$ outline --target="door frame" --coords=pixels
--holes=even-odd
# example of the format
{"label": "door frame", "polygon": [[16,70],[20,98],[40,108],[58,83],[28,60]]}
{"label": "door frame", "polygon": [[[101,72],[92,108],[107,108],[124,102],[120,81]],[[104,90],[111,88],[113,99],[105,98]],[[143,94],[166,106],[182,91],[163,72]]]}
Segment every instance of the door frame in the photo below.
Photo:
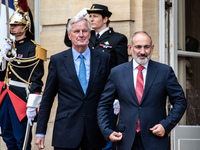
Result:
{"label": "door frame", "polygon": [[[166,64],[171,66],[174,70],[174,71],[178,78],[179,82],[182,86],[186,94],[186,64],[185,57],[189,56],[192,57],[196,57],[200,58],[200,53],[196,52],[190,52],[186,51],[186,46],[185,39],[186,35],[185,22],[185,0],[159,0],[159,61]],[[200,126],[191,126],[185,125],[186,123],[186,115],[185,113],[181,120],[178,124],[171,132],[170,136],[171,150],[182,150],[186,148],[187,149],[184,145],[192,144],[192,148],[199,147],[200,145]],[[166,12],[165,7],[165,1],[170,2],[172,3],[172,7],[169,8],[168,12]]]}

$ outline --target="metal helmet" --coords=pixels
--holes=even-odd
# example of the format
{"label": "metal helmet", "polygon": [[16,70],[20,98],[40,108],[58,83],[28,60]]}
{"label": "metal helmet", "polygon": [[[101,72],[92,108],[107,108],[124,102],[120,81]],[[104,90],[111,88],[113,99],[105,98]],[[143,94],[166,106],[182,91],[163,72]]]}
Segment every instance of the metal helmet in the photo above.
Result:
{"label": "metal helmet", "polygon": [[29,15],[29,9],[28,5],[27,0],[14,0],[15,11],[13,15],[11,16],[10,21],[10,25],[13,24],[21,24],[26,26],[18,33],[25,32],[28,27],[30,33],[31,31],[31,23]]}

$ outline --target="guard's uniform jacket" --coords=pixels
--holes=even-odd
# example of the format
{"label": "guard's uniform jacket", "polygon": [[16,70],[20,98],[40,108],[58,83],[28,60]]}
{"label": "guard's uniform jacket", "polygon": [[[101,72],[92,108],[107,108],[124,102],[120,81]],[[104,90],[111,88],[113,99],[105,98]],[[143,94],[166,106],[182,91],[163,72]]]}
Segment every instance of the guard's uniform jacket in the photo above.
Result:
{"label": "guard's uniform jacket", "polygon": [[[9,80],[16,81],[23,83],[18,77],[18,76],[24,80],[29,82],[30,83],[31,83],[29,87],[29,93],[41,93],[41,90],[43,85],[42,78],[44,74],[43,60],[39,59],[29,62],[19,62],[13,61],[11,66],[14,71],[13,71],[7,67],[7,69],[6,73]],[[14,86],[12,84],[8,86],[7,87],[6,82],[10,82],[5,80],[5,83],[2,89],[0,97],[0,106],[3,101],[6,94],[8,93],[19,120],[21,121],[26,115],[26,111],[27,93],[28,92],[24,87],[20,87]],[[17,51],[17,57],[22,59],[31,58],[35,56],[36,54],[36,48],[37,46],[35,42],[30,40],[26,38],[23,39],[18,41],[17,40],[15,44]],[[35,67],[34,63],[37,63],[37,61],[39,62]],[[24,66],[28,66],[29,67],[24,67]]]}
{"label": "guard's uniform jacket", "polygon": [[91,35],[89,44],[90,48],[100,50],[104,52],[105,52],[109,53],[111,57],[111,61],[112,67],[113,67],[125,62],[128,62],[127,44],[127,39],[125,35],[115,32],[114,32],[113,28],[109,28],[109,30],[103,33],[99,39],[97,41],[96,37],[95,32],[94,30],[91,31]]}
{"label": "guard's uniform jacket", "polygon": [[[100,50],[104,52],[106,52],[110,54],[111,58],[112,67],[113,67],[125,62],[128,62],[127,44],[127,39],[125,35],[115,32],[114,32],[113,28],[109,27],[109,30],[103,33],[99,39],[97,41],[96,37],[95,32],[93,29],[91,32],[91,36],[89,40],[89,46],[91,49],[95,49]],[[64,41],[66,45],[70,47],[72,46],[71,42],[68,37],[67,32],[66,30],[66,33]]]}

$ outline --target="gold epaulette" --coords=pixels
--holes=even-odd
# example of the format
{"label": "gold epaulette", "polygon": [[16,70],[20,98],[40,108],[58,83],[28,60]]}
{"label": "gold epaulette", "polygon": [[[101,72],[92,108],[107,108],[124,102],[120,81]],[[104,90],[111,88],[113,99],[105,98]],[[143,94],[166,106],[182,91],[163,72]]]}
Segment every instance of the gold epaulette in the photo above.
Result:
{"label": "gold epaulette", "polygon": [[36,46],[36,50],[35,57],[36,57],[42,60],[46,61],[47,59],[47,50],[36,43],[35,41],[31,40]]}

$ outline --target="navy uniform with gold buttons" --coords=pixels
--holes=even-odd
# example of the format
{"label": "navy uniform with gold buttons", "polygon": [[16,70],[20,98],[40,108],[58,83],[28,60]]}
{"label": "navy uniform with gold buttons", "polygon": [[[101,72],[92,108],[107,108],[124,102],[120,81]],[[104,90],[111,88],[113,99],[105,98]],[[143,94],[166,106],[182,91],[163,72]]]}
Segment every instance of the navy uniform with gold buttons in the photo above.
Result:
{"label": "navy uniform with gold buttons", "polygon": [[[29,62],[21,62],[13,61],[11,66],[9,67],[7,65],[6,78],[9,80],[5,80],[5,83],[1,92],[0,101],[0,107],[1,105],[0,111],[2,136],[6,144],[8,149],[18,148],[22,149],[24,136],[26,129],[27,120],[26,115],[27,103],[28,99],[27,94],[27,88],[17,86],[12,84],[13,81],[17,83],[25,83],[19,79],[22,79],[31,83],[28,89],[29,93],[41,93],[42,87],[43,85],[42,78],[44,74],[43,60],[39,59]],[[25,38],[19,41],[16,41],[17,57],[24,59],[28,58],[35,57],[36,49],[37,45],[27,38]],[[31,149],[31,138],[29,138],[28,146],[27,149]],[[37,63],[36,68],[34,64],[34,63]]]}
{"label": "navy uniform with gold buttons", "polygon": [[42,79],[44,74],[44,70],[43,61],[46,60],[46,50],[38,45],[35,41],[31,40],[33,36],[31,36],[31,22],[30,13],[26,12],[28,9],[27,3],[21,8],[18,4],[18,0],[14,4],[16,9],[15,13],[11,16],[10,21],[10,33],[15,37],[15,41],[6,38],[5,42],[4,47],[2,47],[0,55],[1,59],[0,66],[0,71],[6,71],[3,86],[0,90],[0,122],[2,137],[6,145],[8,150],[15,150],[22,149],[24,142],[27,138],[27,145],[26,150],[31,150],[31,131],[30,136],[26,138],[25,135],[27,124],[27,120],[29,121],[28,124],[31,126],[35,116],[36,116],[37,108],[40,102],[41,93],[43,84]]}
{"label": "navy uniform with gold buttons", "polygon": [[97,41],[96,39],[95,30],[91,31],[91,36],[89,46],[93,49],[102,50],[100,51],[106,52],[110,54],[111,58],[112,67],[116,66],[120,64],[128,61],[127,46],[127,39],[125,35],[118,33],[113,31],[113,28],[109,27],[109,30],[103,33],[99,39]]}
{"label": "navy uniform with gold buttons", "polygon": [[[35,64],[37,60],[35,61],[22,63],[22,62],[13,61],[12,63],[12,67],[14,71],[14,72],[10,70],[8,72],[8,79],[21,82],[21,81],[18,77],[18,76],[25,80],[26,81],[30,80],[31,84],[29,91],[31,93],[40,93],[43,85],[42,78],[44,74],[43,60],[40,60],[35,69],[33,68],[34,66],[35,65],[31,66],[34,62]],[[15,46],[17,50],[17,57],[22,59],[34,57],[36,52],[36,48],[37,46],[34,41],[27,39],[29,38],[25,38],[15,42]],[[27,102],[27,95],[25,90],[23,89],[25,88],[20,88],[15,86],[9,85],[9,89],[24,101]],[[30,65],[30,67],[25,67],[23,66],[27,66]],[[33,71],[32,76],[31,73],[32,69]],[[31,78],[29,80],[29,78],[31,74]]]}
{"label": "navy uniform with gold buttons", "polygon": [[[27,94],[30,93],[30,94],[35,93],[41,93],[42,87],[43,85],[42,78],[44,74],[43,60],[35,58],[37,59],[33,61],[29,62],[12,61],[12,65],[8,66],[10,63],[7,64],[6,77],[5,83],[2,89],[0,97],[0,107],[1,105],[0,111],[2,136],[6,144],[8,149],[17,148],[22,148],[23,144],[23,140],[26,129],[27,120],[26,115],[27,103],[28,99]],[[22,59],[34,58],[36,54],[36,49],[37,45],[32,41],[27,38],[25,38],[15,42],[17,53],[17,57]],[[21,87],[12,84],[12,82],[20,83],[24,84],[21,79],[22,79],[31,83],[28,87],[29,88]],[[27,149],[31,149],[30,141],[31,143],[31,138],[29,138],[28,146]],[[28,93],[27,92],[28,89]]]}

